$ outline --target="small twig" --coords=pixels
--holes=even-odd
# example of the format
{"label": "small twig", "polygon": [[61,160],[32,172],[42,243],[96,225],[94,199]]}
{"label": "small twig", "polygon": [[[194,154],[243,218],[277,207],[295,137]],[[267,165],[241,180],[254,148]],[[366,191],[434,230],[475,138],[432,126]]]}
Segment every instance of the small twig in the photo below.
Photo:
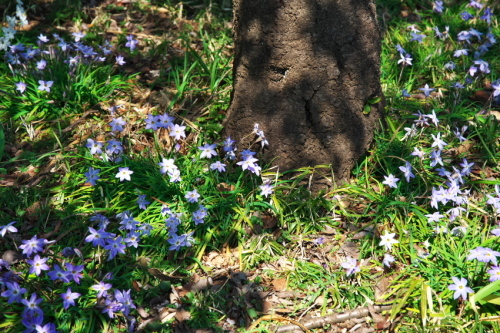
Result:
{"label": "small twig", "polygon": [[[332,324],[339,323],[352,319],[357,318],[361,318],[370,315],[370,311],[369,307],[364,307],[356,309],[346,311],[344,312],[330,315],[319,317],[310,318],[301,322],[301,328],[310,329],[319,328],[324,326],[328,324]],[[283,333],[297,330],[295,325],[283,325],[285,326],[280,326],[276,329],[275,333]],[[374,312],[381,312],[386,311],[392,309],[392,305],[375,305],[371,310]]]}

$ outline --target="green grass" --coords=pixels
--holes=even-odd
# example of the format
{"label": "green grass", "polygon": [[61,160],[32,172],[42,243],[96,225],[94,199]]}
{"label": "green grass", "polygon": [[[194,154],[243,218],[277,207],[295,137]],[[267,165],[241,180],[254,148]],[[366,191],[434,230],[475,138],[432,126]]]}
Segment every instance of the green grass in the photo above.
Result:
{"label": "green grass", "polygon": [[[154,316],[171,311],[190,319],[157,318],[142,329],[169,332],[183,328],[244,331],[270,306],[296,321],[311,313],[322,315],[360,307],[372,302],[393,303],[393,310],[385,315],[399,332],[494,332],[500,329],[493,317],[498,315],[499,282],[489,283],[491,264],[467,259],[471,251],[479,246],[499,251],[498,238],[490,233],[498,226],[498,215],[491,203],[500,184],[498,122],[489,112],[499,109],[492,98],[480,102],[473,97],[479,92],[491,94],[492,89],[484,87],[498,79],[499,47],[495,44],[479,58],[489,63],[491,72],[472,77],[467,74],[474,55],[453,57],[455,50],[468,47],[472,54],[488,36],[472,37],[470,45],[456,40],[458,32],[472,28],[499,36],[497,18],[489,25],[481,19],[463,21],[460,12],[485,13],[462,4],[447,7],[441,15],[432,11],[432,3],[379,1],[378,10],[383,15],[382,82],[387,102],[386,116],[368,155],[355,167],[351,182],[313,196],[306,187],[313,171],[330,178],[330,166],[300,169],[292,179],[264,165],[258,176],[227,158],[222,148],[221,123],[230,100],[232,48],[227,4],[221,1],[171,1],[141,2],[126,6],[107,5],[94,12],[60,0],[40,26],[17,34],[15,41],[49,53],[34,56],[47,61],[46,70],[37,69],[35,60],[23,65],[0,63],[0,120],[0,173],[3,179],[0,188],[0,227],[16,220],[17,233],[7,231],[0,244],[0,251],[15,250],[34,235],[57,241],[46,245],[41,257],[49,257],[49,265],[85,265],[81,283],[52,281],[44,271],[39,277],[29,273],[29,264],[24,260],[12,266],[23,279],[22,287],[44,299],[40,306],[46,313],[43,323],[54,323],[59,332],[125,332],[133,321],[118,310],[113,318],[103,312],[103,301],[91,287],[101,281],[113,284],[112,290],[131,290],[133,304]],[[98,213],[110,219],[106,230],[126,239],[128,233],[119,214],[127,212],[142,226],[151,226],[151,233],[142,235],[137,248],[132,246],[108,261],[110,251],[85,241],[90,228],[100,228],[91,218]],[[432,204],[433,192],[451,188],[447,178],[438,174],[429,159],[438,132],[447,144],[441,154],[444,169],[456,175],[464,158],[474,163],[471,175],[463,175],[459,193],[468,201]],[[52,33],[56,32],[66,41],[86,23],[88,28],[83,42],[98,52],[106,40],[111,40],[111,52],[103,62],[91,61],[76,51],[60,52]],[[0,296],[0,328],[10,333],[24,330],[21,318],[24,306]],[[113,137],[123,143],[122,161],[112,162],[85,147],[88,138],[105,144]],[[176,141],[167,129],[145,129],[148,115],[170,114],[173,124],[186,126],[186,137]],[[267,303],[256,295],[276,289],[279,281],[300,297]],[[449,287],[453,277],[466,278],[475,293],[456,300]],[[182,180],[174,183],[158,164],[163,158],[174,159]],[[436,114],[440,123],[416,127],[415,136],[406,135],[420,114]],[[64,310],[60,295],[69,288],[81,294],[74,306]],[[200,158],[200,145],[218,143],[216,157]],[[389,251],[380,245],[381,236],[394,232],[397,242]],[[214,285],[200,291],[186,283],[213,277]],[[411,55],[413,65],[399,65],[398,43]],[[175,233],[191,240],[177,251],[169,249]],[[84,175],[92,167],[100,170],[97,185],[89,186]],[[342,265],[352,255],[357,261],[359,271],[348,275]],[[110,120],[121,116],[126,123],[124,131],[110,131]],[[116,176],[122,166],[132,169],[131,181],[120,181]],[[426,35],[422,43],[411,41],[410,24]],[[208,211],[203,223],[192,220],[201,203]],[[410,161],[415,178],[408,182],[400,168]],[[55,81],[50,92],[38,91],[38,80]],[[195,188],[200,195],[200,203],[190,203],[184,195]],[[130,34],[139,41],[138,49],[131,51],[125,45]],[[275,322],[262,321],[254,331],[269,332]],[[226,163],[226,172],[218,172],[209,166],[218,159]],[[269,197],[262,196],[260,186],[269,182],[275,187]],[[169,215],[179,220],[176,233],[164,223]],[[400,178],[394,189],[383,183],[389,174]],[[403,9],[422,18],[411,23],[400,13]],[[26,8],[34,14],[46,7],[32,1]],[[62,256],[65,247],[77,248],[82,255]],[[384,255],[389,253],[396,259],[389,267],[383,266]],[[442,32],[449,26],[448,38],[436,38],[433,27]],[[69,21],[74,30],[60,31],[53,28]],[[64,61],[77,54],[82,57],[75,67]],[[142,194],[150,204],[142,210],[136,200]],[[462,143],[453,132],[467,125]],[[427,84],[435,91],[425,99],[421,89]],[[166,27],[150,26],[143,17],[162,22]],[[52,40],[39,46],[36,39],[42,33]],[[433,212],[444,214],[438,222],[427,222]],[[19,80],[29,85],[23,94],[15,88]],[[426,153],[424,158],[411,155],[416,147]],[[140,323],[144,321],[133,308],[129,314]],[[115,26],[113,15],[128,17]],[[454,219],[449,209],[464,207]],[[115,64],[118,54],[124,57],[125,65]],[[444,68],[449,61],[455,61],[456,70]],[[465,89],[451,87],[456,82],[467,83]],[[109,107],[123,105],[112,114]],[[411,97],[401,95],[405,88]]]}

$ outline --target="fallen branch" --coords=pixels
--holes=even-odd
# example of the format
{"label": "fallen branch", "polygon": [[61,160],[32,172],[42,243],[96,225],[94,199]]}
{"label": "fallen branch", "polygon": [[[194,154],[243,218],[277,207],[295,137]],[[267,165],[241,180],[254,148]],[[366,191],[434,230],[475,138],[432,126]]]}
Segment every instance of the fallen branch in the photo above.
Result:
{"label": "fallen branch", "polygon": [[[341,313],[338,313],[320,317],[309,318],[301,321],[300,326],[303,330],[304,328],[309,329],[319,328],[329,324],[332,324],[344,322],[348,320],[365,317],[370,315],[371,311],[378,313],[392,309],[392,305],[375,305],[372,307],[364,307],[346,311]],[[282,333],[289,332],[297,330],[297,325],[283,325],[285,326],[280,326],[276,329],[275,333]]]}
{"label": "fallen branch", "polygon": [[287,326],[293,327],[294,330],[296,327],[300,327],[304,332],[309,333],[311,332],[304,326],[300,323],[296,321],[277,315],[270,314],[272,315],[265,315],[261,317],[256,321],[249,327],[248,331],[251,331],[256,328],[258,324],[262,321],[273,321],[271,320],[278,321],[282,321],[291,322],[293,325],[280,326],[283,327],[289,327]]}

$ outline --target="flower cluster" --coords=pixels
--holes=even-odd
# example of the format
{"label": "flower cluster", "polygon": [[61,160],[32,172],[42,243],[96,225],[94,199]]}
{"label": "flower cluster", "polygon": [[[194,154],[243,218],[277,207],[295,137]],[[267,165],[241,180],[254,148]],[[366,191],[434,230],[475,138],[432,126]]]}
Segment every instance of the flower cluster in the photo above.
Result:
{"label": "flower cluster", "polygon": [[85,239],[86,242],[91,243],[94,247],[99,246],[108,251],[108,260],[111,260],[119,254],[124,254],[127,247],[131,247],[138,248],[141,237],[147,236],[151,233],[152,227],[150,224],[144,223],[140,224],[137,220],[134,219],[129,210],[116,215],[120,226],[118,229],[124,234],[117,236],[115,233],[107,232],[105,227],[109,224],[109,220],[105,217],[101,215],[97,215],[93,217],[93,220],[98,222],[98,228],[89,227],[89,234]]}
{"label": "flower cluster", "polygon": [[135,309],[136,307],[132,300],[130,292],[132,290],[119,290],[115,289],[113,293],[109,293],[112,287],[112,284],[102,281],[97,284],[92,286],[91,289],[97,292],[97,298],[101,299],[100,306],[102,309],[102,313],[106,313],[110,318],[114,318],[116,313],[120,312],[127,317],[128,317],[131,309]]}

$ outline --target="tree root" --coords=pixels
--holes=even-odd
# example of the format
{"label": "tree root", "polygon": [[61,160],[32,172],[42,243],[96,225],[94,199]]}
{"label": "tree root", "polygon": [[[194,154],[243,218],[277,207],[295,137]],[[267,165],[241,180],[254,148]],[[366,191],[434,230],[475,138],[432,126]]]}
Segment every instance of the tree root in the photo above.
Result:
{"label": "tree root", "polygon": [[[276,327],[275,333],[282,333],[296,331],[298,325],[304,332],[310,332],[309,329],[319,328],[329,324],[341,323],[351,319],[366,317],[372,313],[378,313],[392,309],[392,305],[373,305],[375,306],[364,307],[346,311],[341,313],[338,313],[320,317],[308,318],[300,323],[281,317],[287,321],[291,322],[293,324]],[[260,318],[252,325],[253,329],[262,320],[270,320],[277,319],[276,316],[268,315]],[[272,317],[270,318],[264,318],[266,317]]]}

